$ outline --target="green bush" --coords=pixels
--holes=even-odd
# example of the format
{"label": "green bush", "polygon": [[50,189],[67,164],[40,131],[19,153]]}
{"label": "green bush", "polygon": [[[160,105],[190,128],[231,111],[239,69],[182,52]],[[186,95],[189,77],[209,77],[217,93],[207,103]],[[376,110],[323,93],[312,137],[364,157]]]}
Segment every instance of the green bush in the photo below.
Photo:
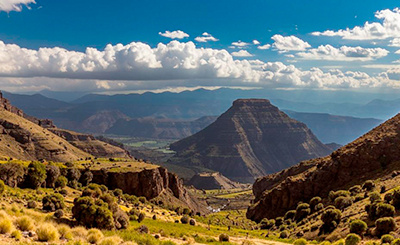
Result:
{"label": "green bush", "polygon": [[54,216],[55,218],[60,219],[64,216],[64,214],[63,210],[59,209],[55,211]]}
{"label": "green bush", "polygon": [[277,217],[275,220],[275,225],[276,227],[280,227],[283,223],[284,222],[284,218],[282,217]]}
{"label": "green bush", "polygon": [[53,188],[55,187],[55,183],[56,181],[60,175],[60,168],[57,166],[49,164],[49,165],[46,166],[46,187]]}
{"label": "green bush", "polygon": [[116,197],[119,197],[123,195],[123,191],[120,189],[116,189],[113,191],[113,195]]}
{"label": "green bush", "polygon": [[219,241],[222,242],[229,242],[229,235],[225,234],[220,234],[219,237]]}
{"label": "green bush", "polygon": [[117,245],[122,243],[124,241],[118,236],[110,236],[112,237],[107,237],[102,240],[100,244],[101,245]]}
{"label": "green bush", "polygon": [[343,210],[348,207],[352,205],[353,203],[353,201],[351,197],[349,196],[338,196],[334,201],[334,206],[338,209]]}
{"label": "green bush", "polygon": [[0,214],[0,234],[4,234],[9,233],[13,230],[14,230],[14,226],[12,221],[10,217],[3,211]]}
{"label": "green bush", "polygon": [[260,228],[263,229],[271,229],[275,224],[275,220],[273,219],[269,220],[266,218],[264,218],[260,223]]}
{"label": "green bush", "polygon": [[72,209],[73,218],[75,218],[79,224],[91,228],[110,229],[114,229],[114,224],[113,213],[108,209],[108,205],[102,200],[95,200],[90,197],[82,197],[74,199],[74,205]]}
{"label": "green bush", "polygon": [[4,164],[0,164],[0,180],[4,181],[5,184],[11,187],[16,187],[23,183],[26,170],[24,166],[22,164],[9,162]]}
{"label": "green bush", "polygon": [[189,216],[185,215],[180,219],[182,220],[180,220],[182,224],[188,224],[189,222]]}
{"label": "green bush", "polygon": [[347,235],[345,241],[345,245],[356,245],[361,241],[361,237],[359,235],[351,233]]}
{"label": "green bush", "polygon": [[34,230],[35,227],[33,219],[28,216],[24,216],[17,218],[15,222],[17,227],[22,231],[30,231]]}
{"label": "green bush", "polygon": [[17,240],[18,241],[22,239],[22,234],[19,230],[15,230],[11,232],[11,237]]}
{"label": "green bush", "polygon": [[4,193],[5,191],[5,185],[3,181],[1,179],[0,182],[0,195]]}
{"label": "green bush", "polygon": [[354,196],[362,192],[362,187],[360,185],[356,185],[352,187],[349,189],[349,193],[350,192],[352,196]]}
{"label": "green bush", "polygon": [[197,225],[196,224],[196,221],[194,219],[190,219],[189,224],[193,226]]}
{"label": "green bush", "polygon": [[359,235],[362,236],[366,231],[368,227],[366,223],[364,221],[360,220],[353,220],[350,224],[350,233],[354,233]]}
{"label": "green bush", "polygon": [[50,211],[54,211],[65,208],[64,199],[64,198],[61,194],[55,193],[57,194],[54,194],[43,197],[42,203],[43,205],[43,210]]}
{"label": "green bush", "polygon": [[86,169],[80,177],[79,182],[84,186],[90,185],[89,184],[93,179],[93,174],[90,170]]}
{"label": "green bush", "polygon": [[362,187],[362,188],[367,191],[372,191],[375,187],[375,183],[371,180],[369,180],[365,182],[364,183]]}
{"label": "green bush", "polygon": [[311,213],[310,206],[310,205],[306,203],[302,203],[297,206],[295,216],[295,220],[299,221],[305,218]]}
{"label": "green bush", "polygon": [[393,217],[395,213],[395,209],[392,205],[384,203],[378,203],[374,202],[376,203],[366,205],[365,208],[367,212],[368,216],[368,217],[370,220],[374,220],[385,217]]}
{"label": "green bush", "polygon": [[396,239],[394,239],[391,244],[392,245],[400,245],[400,239],[398,238]]}
{"label": "green bush", "polygon": [[307,240],[303,238],[301,238],[296,240],[295,240],[293,244],[296,245],[307,245]]}
{"label": "green bush", "polygon": [[37,237],[38,235],[38,240],[44,242],[49,242],[56,241],[59,239],[59,235],[58,231],[52,224],[46,223],[41,225],[36,229]]}
{"label": "green bush", "polygon": [[335,199],[341,196],[346,197],[350,196],[350,192],[348,191],[343,190],[339,190],[337,191],[330,191],[329,196],[330,201],[333,202],[334,202]]}
{"label": "green bush", "polygon": [[322,199],[323,198],[316,196],[318,197],[313,197],[310,201],[309,203],[310,207],[310,208],[312,211],[316,211],[315,207],[320,203],[321,203]]}
{"label": "green bush", "polygon": [[387,217],[383,218],[379,218],[375,223],[376,229],[376,233],[379,237],[380,236],[387,234],[396,229],[396,224],[393,218],[391,217]]}
{"label": "green bush", "polygon": [[284,230],[280,233],[279,237],[282,239],[288,238],[289,236],[289,232],[285,230]]}
{"label": "green bush", "polygon": [[385,203],[391,203],[393,199],[393,193],[387,193],[386,195],[385,193],[384,199]]}
{"label": "green bush", "polygon": [[394,189],[392,193],[392,204],[398,211],[400,208],[400,187],[398,187]]}
{"label": "green bush", "polygon": [[32,187],[35,189],[39,188],[45,181],[46,179],[46,167],[43,163],[35,161],[34,161],[29,164],[26,177],[27,185],[28,187]]}
{"label": "green bush", "polygon": [[115,228],[120,229],[126,229],[129,225],[129,218],[127,214],[120,209],[119,209],[115,211],[114,210],[113,215]]}
{"label": "green bush", "polygon": [[102,240],[104,236],[102,232],[99,229],[93,228],[88,231],[87,241],[92,244],[97,244]]}
{"label": "green bush", "polygon": [[341,215],[341,211],[335,208],[333,208],[328,209],[322,214],[321,219],[323,223],[322,229],[326,232],[329,232],[336,228],[339,223],[340,223]]}
{"label": "green bush", "polygon": [[383,235],[381,238],[381,243],[383,244],[387,243],[390,244],[394,241],[394,237],[392,235],[386,234],[387,235]]}
{"label": "green bush", "polygon": [[68,182],[67,178],[64,176],[60,176],[56,179],[55,183],[55,187],[58,188],[62,188],[66,187],[66,186]]}
{"label": "green bush", "polygon": [[66,176],[68,180],[68,186],[72,187],[73,188],[77,188],[77,185],[79,180],[81,176],[81,173],[79,169],[72,167],[67,170],[67,176]]}
{"label": "green bush", "polygon": [[321,203],[320,203],[316,205],[314,209],[315,211],[319,211],[323,209],[324,209],[324,205]]}
{"label": "green bush", "polygon": [[144,213],[140,213],[138,216],[138,223],[141,223],[145,218],[145,214]]}
{"label": "green bush", "polygon": [[376,201],[380,201],[382,200],[380,195],[381,194],[377,192],[373,192],[369,194],[369,198],[371,203],[378,202]]}
{"label": "green bush", "polygon": [[284,215],[284,219],[287,220],[293,220],[295,218],[296,214],[296,210],[291,210],[285,213],[287,214]]}

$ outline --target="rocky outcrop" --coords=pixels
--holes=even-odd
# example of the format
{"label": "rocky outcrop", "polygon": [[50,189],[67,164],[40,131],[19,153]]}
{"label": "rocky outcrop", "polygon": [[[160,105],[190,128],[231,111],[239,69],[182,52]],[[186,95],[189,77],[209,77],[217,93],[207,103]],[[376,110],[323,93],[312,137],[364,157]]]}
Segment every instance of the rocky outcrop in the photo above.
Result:
{"label": "rocky outcrop", "polygon": [[368,179],[377,179],[383,176],[389,175],[392,171],[400,169],[400,114],[399,114],[351,143],[343,147],[326,157],[303,162],[295,166],[275,174],[258,179],[253,186],[253,191],[256,197],[254,205],[250,207],[247,213],[247,217],[253,220],[258,221],[265,217],[270,218],[276,217],[284,214],[287,210],[295,208],[299,201],[308,202],[312,197],[317,196],[326,197],[331,190],[346,189],[356,184],[360,184]]}
{"label": "rocky outcrop", "polygon": [[266,99],[240,99],[235,101],[230,109],[219,117],[216,121],[206,128],[192,136],[172,144],[170,148],[178,153],[170,161],[171,163],[184,166],[205,168],[220,172],[225,176],[233,180],[244,182],[253,182],[255,178],[287,168],[300,161],[330,154],[331,150],[316,138],[306,125],[291,118],[274,106]]}
{"label": "rocky outcrop", "polygon": [[8,111],[19,116],[23,116],[24,115],[23,111],[16,107],[11,105],[10,101],[7,99],[3,97],[3,93],[0,90],[0,107],[7,111]]}
{"label": "rocky outcrop", "polygon": [[153,169],[147,169],[136,172],[109,172],[105,170],[92,170],[94,183],[103,184],[112,189],[120,188],[125,193],[137,196],[143,196],[150,200],[164,195],[169,198],[173,198],[183,203],[194,211],[204,211],[204,207],[199,201],[192,197],[183,185],[183,181],[176,175],[168,172],[165,168],[160,167]]}
{"label": "rocky outcrop", "polygon": [[129,152],[122,148],[97,139],[93,136],[88,134],[84,134],[62,129],[56,128],[49,128],[49,130],[60,137],[64,139],[76,147],[97,157],[103,157],[110,158],[108,157],[119,158],[130,158]]}
{"label": "rocky outcrop", "polygon": [[187,185],[192,186],[193,186],[198,189],[212,190],[219,189],[224,189],[226,190],[231,189],[242,188],[246,187],[246,185],[235,182],[232,181],[227,178],[219,173],[201,173],[194,175],[187,183]]}

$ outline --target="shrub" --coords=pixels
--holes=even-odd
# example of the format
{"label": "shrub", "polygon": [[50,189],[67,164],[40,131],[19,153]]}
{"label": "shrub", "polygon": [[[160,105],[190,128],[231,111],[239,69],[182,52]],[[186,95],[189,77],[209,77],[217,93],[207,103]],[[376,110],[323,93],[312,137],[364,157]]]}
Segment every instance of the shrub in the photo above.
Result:
{"label": "shrub", "polygon": [[100,245],[117,245],[121,243],[122,243],[123,240],[118,236],[114,236],[110,237],[107,237],[103,239],[100,243]]}
{"label": "shrub", "polygon": [[116,189],[113,191],[113,195],[116,197],[119,197],[123,195],[123,191],[120,189]]}
{"label": "shrub", "polygon": [[318,197],[313,197],[310,201],[309,203],[310,207],[310,208],[312,211],[316,211],[315,208],[319,203],[321,203],[322,200],[321,197],[320,197],[316,196]]}
{"label": "shrub", "polygon": [[14,230],[13,232],[12,230],[11,237],[13,238],[17,240],[17,241],[22,239],[22,235],[20,231],[18,230]]}
{"label": "shrub", "polygon": [[36,231],[38,238],[39,241],[48,242],[56,241],[59,239],[59,235],[58,231],[52,224],[46,223],[41,225],[36,229]]}
{"label": "shrub", "polygon": [[64,197],[60,194],[56,194],[58,193],[43,197],[42,204],[43,202],[43,210],[50,211],[55,211],[61,209],[63,209],[65,206],[64,201]]}
{"label": "shrub", "polygon": [[219,241],[222,242],[229,242],[229,235],[225,234],[220,234],[219,237]]}
{"label": "shrub", "polygon": [[60,169],[58,166],[52,165],[50,165],[50,164],[46,166],[46,186],[50,188],[54,188],[55,187],[55,183],[58,178],[60,175]]}
{"label": "shrub", "polygon": [[337,197],[334,201],[334,206],[338,209],[343,210],[347,207],[351,206],[353,203],[352,198],[348,196],[349,197],[344,196],[341,196]]}
{"label": "shrub", "polygon": [[331,231],[336,228],[339,223],[340,223],[341,215],[341,211],[337,209],[333,208],[334,209],[328,209],[322,214],[321,219],[323,223],[323,230],[327,232]]}
{"label": "shrub", "polygon": [[73,187],[71,188],[76,188],[78,183],[79,178],[80,180],[81,172],[76,168],[72,167],[67,170],[67,176],[66,176],[68,180],[68,186]]}
{"label": "shrub", "polygon": [[29,164],[26,177],[27,185],[27,186],[32,187],[35,189],[39,188],[45,181],[46,179],[46,167],[43,163],[35,161],[34,161]]}
{"label": "shrub", "polygon": [[362,187],[360,185],[356,185],[352,187],[349,189],[349,193],[350,192],[352,196],[354,196],[362,192]]}
{"label": "shrub", "polygon": [[385,203],[391,203],[393,199],[393,193],[387,193],[386,195],[385,193],[384,199]]}
{"label": "shrub", "polygon": [[4,193],[5,191],[5,185],[3,181],[1,179],[0,182],[0,195]]}
{"label": "shrub", "polygon": [[275,223],[276,227],[278,227],[282,225],[284,220],[283,217],[278,217],[275,219]]}
{"label": "shrub", "polygon": [[387,235],[383,235],[381,238],[381,243],[383,244],[387,243],[390,244],[394,241],[394,237],[392,235],[386,234]]}
{"label": "shrub", "polygon": [[62,218],[64,215],[64,214],[63,210],[59,209],[60,210],[55,211],[54,216],[55,217],[58,219]]}
{"label": "shrub", "polygon": [[273,219],[269,220],[266,218],[264,218],[260,223],[260,228],[263,229],[271,229],[275,224],[275,220]]}
{"label": "shrub", "polygon": [[367,191],[370,191],[374,189],[375,187],[375,183],[371,180],[369,180],[365,182],[364,183],[363,185],[362,188],[363,189]]}
{"label": "shrub", "polygon": [[145,201],[147,201],[145,197],[141,196],[140,198],[139,196],[139,202],[143,203],[143,204],[147,202]]}
{"label": "shrub", "polygon": [[76,227],[75,226],[72,230],[71,228],[71,233],[73,236],[75,240],[80,239],[84,240],[88,236],[88,232],[84,227],[80,226]]}
{"label": "shrub", "polygon": [[185,215],[180,219],[182,220],[180,220],[182,224],[188,224],[189,222],[189,216]]}
{"label": "shrub", "polygon": [[32,201],[28,201],[27,206],[29,209],[33,209],[37,207],[37,203],[36,202],[31,200]]}
{"label": "shrub", "polygon": [[126,229],[129,225],[129,219],[128,215],[124,212],[121,210],[119,209],[113,213],[113,215],[115,226],[118,229]]}
{"label": "shrub", "polygon": [[296,209],[295,220],[299,221],[307,217],[311,212],[309,204],[306,203],[302,203],[298,205]]}
{"label": "shrub", "polygon": [[369,204],[365,206],[365,208],[368,214],[368,218],[371,220],[375,220],[379,218],[388,217],[393,217],[395,212],[395,208],[392,205],[383,203],[372,203],[374,204]]}
{"label": "shrub", "polygon": [[377,220],[376,220],[375,224],[376,228],[376,232],[378,236],[379,236],[390,233],[390,232],[395,230],[396,228],[396,224],[393,218],[391,217],[384,217],[386,218],[381,218]]}
{"label": "shrub", "polygon": [[148,234],[149,232],[149,230],[147,226],[143,225],[141,225],[138,229],[139,232],[141,233]]}
{"label": "shrub", "polygon": [[145,218],[145,214],[144,213],[140,213],[138,216],[138,223],[141,223]]}
{"label": "shrub", "polygon": [[102,232],[99,229],[93,228],[88,231],[87,241],[92,244],[97,244],[102,240],[104,236]]}
{"label": "shrub", "polygon": [[93,174],[90,170],[86,169],[80,177],[79,182],[84,186],[90,185],[89,184],[93,179]]}
{"label": "shrub", "polygon": [[400,209],[400,187],[398,187],[394,189],[392,193],[392,204],[397,210]]}
{"label": "shrub", "polygon": [[307,240],[303,238],[301,238],[296,240],[295,240],[293,244],[296,245],[307,245]]}
{"label": "shrub", "polygon": [[14,226],[12,222],[10,217],[3,211],[0,214],[0,234],[4,234],[12,232],[13,229],[14,231]]}
{"label": "shrub", "polygon": [[345,245],[356,245],[361,241],[361,237],[359,235],[351,233],[347,235],[345,241]]}
{"label": "shrub", "polygon": [[24,181],[25,172],[25,168],[22,164],[16,163],[10,163],[0,164],[0,180],[4,181],[5,184],[11,187],[16,187]]}
{"label": "shrub", "polygon": [[296,210],[290,210],[284,215],[284,219],[287,220],[293,220],[295,218],[296,214]]}
{"label": "shrub", "polygon": [[289,237],[289,232],[285,230],[281,232],[279,236],[281,239],[284,239]]}
{"label": "shrub", "polygon": [[59,233],[60,237],[60,238],[68,240],[72,240],[73,239],[73,235],[71,231],[71,229],[68,225],[62,224],[63,225],[59,225],[57,229]]}
{"label": "shrub", "polygon": [[196,224],[196,221],[194,219],[190,219],[189,224],[193,226],[197,225]]}
{"label": "shrub", "polygon": [[58,188],[62,188],[66,187],[66,186],[68,182],[67,178],[64,176],[60,176],[56,179],[55,183],[55,187]]}
{"label": "shrub", "polygon": [[339,239],[341,240],[338,240],[331,245],[345,245],[345,240],[343,239]]}
{"label": "shrub", "polygon": [[381,186],[380,194],[381,193],[385,193],[386,191],[386,186]]}
{"label": "shrub", "polygon": [[324,207],[325,206],[321,203],[320,203],[316,205],[314,209],[315,211],[319,211],[323,209]]}
{"label": "shrub", "polygon": [[16,219],[16,226],[22,231],[30,231],[34,230],[35,227],[33,219],[28,216],[23,216]]}
{"label": "shrub", "polygon": [[381,201],[381,198],[380,193],[376,192],[373,192],[369,194],[369,198],[371,203],[373,203],[377,201]]}
{"label": "shrub", "polygon": [[91,228],[110,229],[114,228],[114,224],[113,213],[108,209],[108,205],[102,200],[98,200],[94,201],[91,197],[81,197],[74,200],[74,205],[72,209],[73,218],[75,218],[79,224]]}
{"label": "shrub", "polygon": [[398,238],[394,240],[393,240],[391,244],[392,245],[400,245],[400,239]]}
{"label": "shrub", "polygon": [[334,202],[335,199],[341,196],[346,197],[350,196],[350,192],[348,191],[343,190],[339,190],[337,191],[330,191],[329,196],[330,201],[333,202]]}
{"label": "shrub", "polygon": [[366,223],[364,221],[360,220],[355,220],[350,223],[350,233],[354,233],[359,235],[361,236],[366,232],[367,228],[368,228]]}

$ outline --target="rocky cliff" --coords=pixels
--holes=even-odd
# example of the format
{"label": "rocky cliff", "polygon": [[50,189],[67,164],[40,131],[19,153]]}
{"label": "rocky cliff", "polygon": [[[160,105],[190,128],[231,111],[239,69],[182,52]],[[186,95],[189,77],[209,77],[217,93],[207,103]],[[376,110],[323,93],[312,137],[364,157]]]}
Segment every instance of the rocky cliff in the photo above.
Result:
{"label": "rocky cliff", "polygon": [[162,197],[164,203],[171,204],[175,204],[186,206],[195,211],[205,212],[205,205],[204,205],[193,197],[190,194],[183,185],[183,181],[176,175],[168,172],[165,168],[159,167],[154,169],[147,169],[135,172],[118,172],[102,170],[92,170],[94,183],[103,184],[107,186],[111,189],[115,189],[118,188],[122,190],[126,193],[138,196],[144,196],[149,200]]}
{"label": "rocky cliff", "polygon": [[192,136],[172,144],[170,148],[178,153],[170,161],[171,163],[185,166],[207,168],[221,173],[230,179],[245,182],[252,182],[255,178],[287,168],[300,161],[330,154],[331,150],[319,141],[305,125],[291,118],[274,106],[266,99],[239,99],[234,102],[231,108],[219,117],[216,121],[206,128]]}
{"label": "rocky cliff", "polygon": [[304,201],[308,202],[312,197],[317,196],[325,197],[332,190],[344,189],[363,182],[368,179],[377,179],[383,176],[390,175],[392,171],[400,169],[400,114],[399,114],[351,143],[339,149],[326,157],[303,162],[295,166],[275,174],[258,179],[253,186],[253,191],[256,197],[255,204],[249,208],[247,215],[248,218],[258,221],[265,217],[270,218],[276,217],[284,214],[287,210],[295,208],[299,201]]}
{"label": "rocky cliff", "polygon": [[192,177],[187,183],[188,186],[193,186],[198,189],[212,190],[219,189],[223,189],[227,190],[228,189],[245,188],[247,186],[246,185],[235,182],[232,181],[227,178],[219,173],[199,173]]}

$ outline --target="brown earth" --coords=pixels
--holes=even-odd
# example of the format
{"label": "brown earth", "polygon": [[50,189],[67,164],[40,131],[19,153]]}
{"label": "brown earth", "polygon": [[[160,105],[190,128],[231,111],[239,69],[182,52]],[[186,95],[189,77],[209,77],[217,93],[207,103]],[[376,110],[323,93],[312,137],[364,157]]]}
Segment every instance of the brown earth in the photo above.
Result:
{"label": "brown earth", "polygon": [[255,196],[255,204],[248,209],[247,217],[253,220],[258,221],[265,217],[270,218],[280,216],[290,209],[294,209],[299,201],[308,202],[312,197],[317,196],[326,197],[331,190],[346,189],[356,184],[360,184],[369,179],[376,179],[389,176],[391,172],[400,169],[400,113],[398,115],[387,121],[351,143],[334,152],[329,156],[304,162],[275,174],[260,178],[256,181],[253,187],[253,191]]}

